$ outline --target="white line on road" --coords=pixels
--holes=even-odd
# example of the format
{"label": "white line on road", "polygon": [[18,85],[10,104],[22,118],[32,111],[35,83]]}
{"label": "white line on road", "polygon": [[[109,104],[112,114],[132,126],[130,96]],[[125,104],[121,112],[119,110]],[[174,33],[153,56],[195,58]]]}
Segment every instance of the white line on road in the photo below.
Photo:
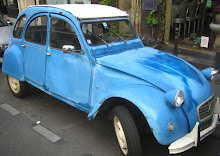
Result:
{"label": "white line on road", "polygon": [[41,125],[37,125],[31,128],[33,128],[33,129],[45,137],[49,140],[54,143],[61,139],[61,138],[46,128]]}
{"label": "white line on road", "polygon": [[10,105],[8,104],[4,104],[0,105],[2,108],[6,110],[14,116],[20,114],[20,112],[16,109]]}

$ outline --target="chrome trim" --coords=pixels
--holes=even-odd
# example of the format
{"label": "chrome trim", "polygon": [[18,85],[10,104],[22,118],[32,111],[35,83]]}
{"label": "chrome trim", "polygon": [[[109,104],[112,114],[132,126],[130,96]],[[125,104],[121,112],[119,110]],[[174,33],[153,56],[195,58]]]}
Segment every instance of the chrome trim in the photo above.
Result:
{"label": "chrome trim", "polygon": [[[202,122],[207,119],[213,115],[215,105],[214,101],[213,97],[214,99],[214,95],[213,95],[210,97],[205,101],[197,107],[197,112],[199,121]],[[202,107],[206,104],[207,104],[207,102],[211,101],[209,100],[213,100],[212,105],[213,106],[208,105],[210,106],[207,105],[206,108],[208,106],[208,110],[206,111],[210,111],[211,109],[211,112],[204,112],[207,113],[211,114],[207,116],[206,116],[202,118],[201,119],[200,108]]]}
{"label": "chrome trim", "polygon": [[[41,50],[46,51],[46,49],[38,48],[38,47],[26,44],[23,45],[25,46],[32,47],[33,48]],[[41,45],[40,44],[40,46],[41,46]]]}

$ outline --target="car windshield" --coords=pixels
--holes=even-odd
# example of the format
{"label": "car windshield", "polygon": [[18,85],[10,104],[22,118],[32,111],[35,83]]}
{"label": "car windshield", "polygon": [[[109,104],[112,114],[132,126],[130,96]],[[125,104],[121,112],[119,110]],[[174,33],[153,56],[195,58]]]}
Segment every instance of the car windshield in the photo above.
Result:
{"label": "car windshield", "polygon": [[116,42],[125,42],[125,44],[127,40],[136,39],[137,37],[137,35],[134,29],[128,20],[118,20],[116,21],[106,21],[96,22],[85,22],[81,24],[81,28],[85,38],[87,42],[90,46],[104,45],[108,45],[109,43]]}
{"label": "car windshield", "polygon": [[4,26],[8,26],[7,22],[5,21],[1,18],[0,19],[0,27]]}

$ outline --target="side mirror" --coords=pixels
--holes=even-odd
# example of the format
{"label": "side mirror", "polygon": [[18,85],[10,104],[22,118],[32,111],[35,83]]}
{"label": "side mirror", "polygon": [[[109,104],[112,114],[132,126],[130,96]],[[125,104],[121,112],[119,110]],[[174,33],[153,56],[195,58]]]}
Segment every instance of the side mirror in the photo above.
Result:
{"label": "side mirror", "polygon": [[12,22],[8,20],[6,22],[10,25],[12,25]]}
{"label": "side mirror", "polygon": [[74,51],[75,51],[75,47],[71,45],[64,45],[62,48],[62,52],[65,53],[70,53]]}

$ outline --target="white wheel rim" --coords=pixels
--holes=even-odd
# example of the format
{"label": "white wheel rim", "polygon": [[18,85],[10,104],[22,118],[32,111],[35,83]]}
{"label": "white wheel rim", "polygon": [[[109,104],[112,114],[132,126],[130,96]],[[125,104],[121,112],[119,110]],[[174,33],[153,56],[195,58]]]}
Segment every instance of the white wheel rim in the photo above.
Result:
{"label": "white wheel rim", "polygon": [[126,155],[128,154],[128,148],[126,139],[125,134],[120,121],[116,115],[114,118],[114,125],[115,131],[117,138],[119,144],[121,149],[125,156]]}
{"label": "white wheel rim", "polygon": [[18,93],[20,90],[20,84],[19,80],[16,79],[12,77],[8,76],[8,79],[10,87],[11,88],[13,92]]}

